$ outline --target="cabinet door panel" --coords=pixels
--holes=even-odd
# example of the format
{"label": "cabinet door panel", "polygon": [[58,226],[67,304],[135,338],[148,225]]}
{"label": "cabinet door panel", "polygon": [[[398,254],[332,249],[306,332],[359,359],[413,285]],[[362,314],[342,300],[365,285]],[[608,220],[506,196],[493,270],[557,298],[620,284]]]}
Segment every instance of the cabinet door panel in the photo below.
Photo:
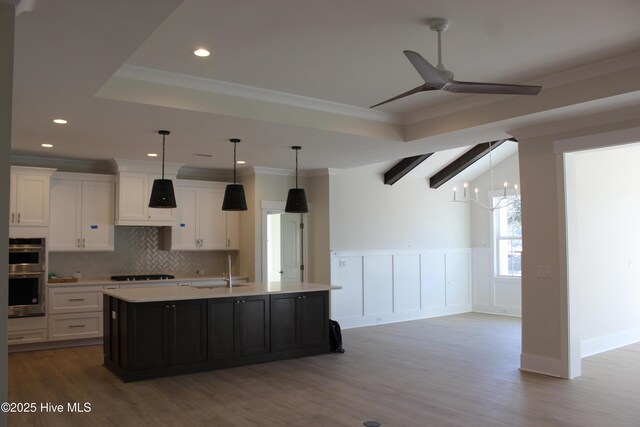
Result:
{"label": "cabinet door panel", "polygon": [[237,298],[226,298],[224,299],[214,299],[209,301],[209,317],[208,321],[209,327],[208,335],[209,355],[209,360],[218,360],[236,357],[239,353],[238,327],[237,302]]}
{"label": "cabinet door panel", "polygon": [[306,347],[311,347],[329,344],[329,328],[328,319],[329,315],[328,298],[327,292],[310,292],[304,294],[302,298],[304,304],[302,333],[303,335],[303,345]]}
{"label": "cabinet door panel", "polygon": [[268,296],[257,296],[255,297],[243,297],[240,306],[240,319],[241,355],[251,355],[267,353],[270,349],[269,330],[269,309]]}
{"label": "cabinet door panel", "polygon": [[227,245],[227,249],[240,249],[240,219],[239,212],[231,211],[226,212],[226,229]]}
{"label": "cabinet door panel", "polygon": [[82,213],[81,228],[82,248],[86,250],[114,250],[114,218],[115,210],[114,206],[115,192],[115,187],[114,183],[108,182],[100,182],[86,181],[82,183]]}
{"label": "cabinet door panel", "polygon": [[118,220],[148,220],[148,198],[150,193],[147,193],[147,175],[142,173],[126,172],[119,173],[119,189],[118,198],[119,202],[118,215]]}
{"label": "cabinet door panel", "polygon": [[299,307],[298,300],[299,294],[287,294],[283,295],[272,295],[270,303],[271,327],[271,352],[292,350],[299,347],[301,335],[299,328]]}
{"label": "cabinet door panel", "polygon": [[207,357],[207,304],[205,300],[199,300],[197,301],[186,301],[174,302],[171,306],[172,312],[173,332],[171,335],[174,339],[172,346],[172,364],[184,364],[205,361]]}
{"label": "cabinet door panel", "polygon": [[225,212],[221,210],[224,195],[224,191],[220,189],[206,189],[202,188],[198,190],[198,212],[199,236],[202,241],[202,249],[226,249],[227,244],[226,233],[226,219]]}
{"label": "cabinet door panel", "polygon": [[51,180],[51,187],[50,219],[51,223],[50,234],[49,250],[54,251],[75,251],[81,249],[79,241],[80,235],[81,201],[81,182],[70,180]]}
{"label": "cabinet door panel", "polygon": [[143,304],[129,304],[129,335],[128,339],[129,349],[129,370],[137,370],[164,367],[170,365],[170,330],[169,326],[170,314],[166,303],[147,303]]}
{"label": "cabinet door panel", "polygon": [[196,242],[198,238],[198,233],[196,209],[197,204],[196,200],[197,192],[196,188],[182,187],[176,187],[176,193],[177,205],[176,212],[177,218],[176,225],[172,227],[172,236],[171,249],[176,250],[193,250],[198,248]]}
{"label": "cabinet door panel", "polygon": [[24,226],[49,226],[49,177],[41,176],[18,175],[17,182],[16,213],[17,211],[17,225]]}

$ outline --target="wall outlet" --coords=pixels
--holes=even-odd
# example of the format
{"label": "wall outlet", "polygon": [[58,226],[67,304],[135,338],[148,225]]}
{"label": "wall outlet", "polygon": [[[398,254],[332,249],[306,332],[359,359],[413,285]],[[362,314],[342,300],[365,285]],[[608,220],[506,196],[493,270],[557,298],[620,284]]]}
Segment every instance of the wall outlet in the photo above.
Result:
{"label": "wall outlet", "polygon": [[543,278],[547,278],[551,277],[551,266],[549,265],[538,265],[537,268],[537,277]]}
{"label": "wall outlet", "polygon": [[204,270],[200,269],[202,270],[197,270],[196,274],[199,275],[203,275],[205,274],[205,270]]}

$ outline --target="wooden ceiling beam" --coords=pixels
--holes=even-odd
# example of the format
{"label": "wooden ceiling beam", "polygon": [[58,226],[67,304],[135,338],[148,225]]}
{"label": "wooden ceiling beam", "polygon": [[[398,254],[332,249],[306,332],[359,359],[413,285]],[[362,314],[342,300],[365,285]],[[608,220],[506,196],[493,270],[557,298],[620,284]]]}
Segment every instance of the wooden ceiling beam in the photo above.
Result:
{"label": "wooden ceiling beam", "polygon": [[438,188],[453,178],[481,158],[506,141],[510,141],[514,140],[510,138],[478,144],[469,150],[429,178],[429,182],[430,188]]}
{"label": "wooden ceiling beam", "polygon": [[434,153],[427,153],[429,154],[424,154],[405,158],[401,160],[386,172],[384,174],[384,184],[388,185],[392,185],[403,177],[416,167],[433,154]]}

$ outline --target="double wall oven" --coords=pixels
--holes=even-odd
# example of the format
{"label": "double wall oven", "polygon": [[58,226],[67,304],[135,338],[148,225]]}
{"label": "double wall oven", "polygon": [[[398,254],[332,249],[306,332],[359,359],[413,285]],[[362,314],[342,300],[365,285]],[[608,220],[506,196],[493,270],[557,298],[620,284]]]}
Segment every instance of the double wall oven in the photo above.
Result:
{"label": "double wall oven", "polygon": [[8,280],[9,312],[9,317],[20,317],[41,316],[45,314],[46,251],[45,238],[9,238],[9,276]]}

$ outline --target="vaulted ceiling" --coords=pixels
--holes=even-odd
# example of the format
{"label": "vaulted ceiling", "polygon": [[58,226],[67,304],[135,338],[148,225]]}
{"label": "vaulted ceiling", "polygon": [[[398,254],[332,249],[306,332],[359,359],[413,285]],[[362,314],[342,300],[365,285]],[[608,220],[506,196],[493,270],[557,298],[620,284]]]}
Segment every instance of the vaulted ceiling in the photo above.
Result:
{"label": "vaulted ceiling", "polygon": [[[168,160],[196,167],[230,169],[232,148],[228,138],[242,138],[238,151],[247,166],[291,168],[291,145],[302,145],[301,168],[347,168],[382,162],[394,162],[403,157],[461,147],[508,137],[513,129],[598,112],[640,107],[640,3],[636,0],[540,0],[535,2],[507,0],[348,0],[235,0],[30,0],[31,9],[16,17],[15,83],[12,152],[18,154],[86,159],[143,158],[160,148],[159,128],[173,131],[167,141]],[[443,35],[443,62],[461,80],[544,85],[538,96],[467,95],[433,92],[419,94],[371,110],[367,107],[416,86],[423,82],[401,51],[411,48],[436,63],[436,36],[424,23],[433,16],[451,19],[451,26]],[[191,53],[200,46],[213,52],[208,58],[198,58]],[[55,125],[50,121],[58,116],[69,120],[68,125]],[[52,143],[55,148],[43,149],[41,143]],[[444,164],[460,154],[454,150]]]}

